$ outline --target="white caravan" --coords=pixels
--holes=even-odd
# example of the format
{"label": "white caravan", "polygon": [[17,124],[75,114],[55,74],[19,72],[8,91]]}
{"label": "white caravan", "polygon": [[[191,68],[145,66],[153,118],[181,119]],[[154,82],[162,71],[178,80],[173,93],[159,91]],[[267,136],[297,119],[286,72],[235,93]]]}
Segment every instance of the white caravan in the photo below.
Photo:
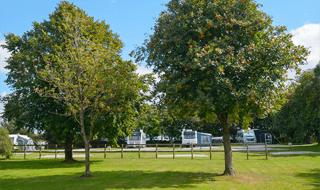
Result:
{"label": "white caravan", "polygon": [[254,130],[251,130],[250,128],[247,130],[242,130],[244,129],[238,130],[236,137],[236,141],[237,139],[239,143],[257,143],[257,140],[255,135]]}
{"label": "white caravan", "polygon": [[[33,140],[29,137],[27,135],[13,134],[9,134],[9,136],[11,140],[14,145],[19,145],[20,150],[23,151],[24,151],[24,145],[34,145]],[[35,146],[26,146],[26,151],[36,151]]]}
{"label": "white caravan", "polygon": [[130,137],[126,137],[127,145],[127,147],[135,147],[133,148],[140,146],[138,145],[142,144],[141,147],[146,147],[146,134],[142,131],[144,130],[140,130],[140,132],[133,132]]}
{"label": "white caravan", "polygon": [[183,129],[181,136],[182,138],[182,144],[195,144],[193,145],[197,144],[197,131],[193,131],[190,129]]}

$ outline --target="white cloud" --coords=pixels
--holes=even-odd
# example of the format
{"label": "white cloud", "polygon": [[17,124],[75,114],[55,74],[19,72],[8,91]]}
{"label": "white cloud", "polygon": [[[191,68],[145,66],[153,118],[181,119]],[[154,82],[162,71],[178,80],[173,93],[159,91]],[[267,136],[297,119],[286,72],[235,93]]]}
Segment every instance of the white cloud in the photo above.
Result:
{"label": "white cloud", "polygon": [[139,72],[139,75],[143,75],[148,74],[153,72],[152,69],[149,69],[143,66],[138,66],[137,71],[138,74]]}
{"label": "white cloud", "polygon": [[4,91],[1,96],[2,97],[6,96],[8,94]]}
{"label": "white cloud", "polygon": [[[5,57],[6,58],[10,57],[10,53],[8,52],[7,51],[7,50],[2,48],[1,46],[0,48],[0,72],[8,72],[8,70],[4,68],[7,64],[5,61]],[[4,41],[0,41],[0,45],[6,44],[5,43]]]}
{"label": "white cloud", "polygon": [[[302,45],[308,48],[311,52],[307,59],[307,65],[300,66],[301,70],[305,70],[314,68],[316,64],[320,61],[320,24],[312,24],[308,23],[304,25],[303,26],[289,32],[294,35],[293,36],[292,40],[295,46],[296,45]],[[288,73],[288,77],[292,79],[294,79],[295,74],[296,73],[289,70]]]}
{"label": "white cloud", "polygon": [[308,47],[311,52],[309,56],[308,57],[308,65],[300,67],[304,70],[310,68],[314,68],[316,64],[320,61],[320,24],[305,24],[305,25],[301,27],[291,31],[289,32],[294,35],[293,36],[292,40],[295,45],[304,45],[302,46]]}
{"label": "white cloud", "polygon": [[[142,75],[153,73],[152,69],[149,69],[144,66],[140,66],[142,65],[138,66],[137,71],[135,72],[139,73],[140,77]],[[159,82],[160,79],[159,79],[158,75],[154,74],[153,76],[154,76],[156,81]]]}

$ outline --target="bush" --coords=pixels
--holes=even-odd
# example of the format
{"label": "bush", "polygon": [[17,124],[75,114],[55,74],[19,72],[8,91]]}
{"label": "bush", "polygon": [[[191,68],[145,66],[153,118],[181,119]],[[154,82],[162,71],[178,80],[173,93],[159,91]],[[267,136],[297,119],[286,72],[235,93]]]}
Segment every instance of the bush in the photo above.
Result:
{"label": "bush", "polygon": [[5,158],[10,158],[13,154],[12,155],[13,149],[13,143],[12,143],[10,138],[9,136],[9,132],[6,128],[2,127],[0,127],[0,155],[7,157]]}

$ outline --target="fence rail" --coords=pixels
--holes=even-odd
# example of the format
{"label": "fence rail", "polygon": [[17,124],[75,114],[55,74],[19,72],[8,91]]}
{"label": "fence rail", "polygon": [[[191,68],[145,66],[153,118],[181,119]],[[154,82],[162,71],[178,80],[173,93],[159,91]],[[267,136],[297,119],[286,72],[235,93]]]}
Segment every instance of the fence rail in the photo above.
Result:
{"label": "fence rail", "polygon": [[[220,146],[224,145],[220,143],[202,144],[197,144],[197,149],[195,149],[193,144],[171,144],[125,144],[127,145],[122,144],[117,149],[111,150],[112,146],[108,146],[108,144],[95,144],[96,148],[103,148],[103,150],[91,150],[91,148],[94,149],[94,147],[91,147],[90,150],[91,153],[104,153],[104,159],[107,153],[121,153],[121,158],[124,158],[124,153],[133,152],[138,152],[138,157],[141,158],[141,152],[146,152],[148,153],[155,152],[155,158],[158,158],[158,152],[171,152],[174,160],[177,152],[190,152],[192,160],[194,156],[194,152],[210,152],[210,161],[212,158],[212,152],[222,152],[222,150],[213,150],[211,146]],[[19,150],[19,149],[15,151],[18,153],[24,153],[24,159],[26,159],[26,152],[39,152],[39,159],[41,159],[41,153],[55,153],[55,158],[57,158],[57,153],[63,153],[65,150],[58,150],[57,144],[51,145],[39,145],[39,150],[27,151],[27,146],[35,146],[33,145],[14,145],[14,147],[24,147],[23,151]],[[244,152],[246,151],[247,155],[247,159],[249,160],[249,145],[264,145],[264,151],[258,150],[250,151],[253,152],[265,152],[266,159],[268,159],[268,150],[267,143],[249,143],[245,144],[241,143],[231,143],[232,146],[237,145],[245,146],[246,150],[239,152]],[[72,153],[85,153],[85,150],[76,150],[72,148]],[[133,146],[137,146],[139,149],[133,149],[123,148],[128,145]],[[190,149],[178,149],[175,147],[182,147],[184,146],[190,146]],[[44,147],[54,147],[54,150],[45,150],[41,148]],[[207,146],[209,149],[202,149],[203,146]],[[140,149],[143,147],[147,147],[148,145],[148,149]],[[162,150],[160,149],[165,147],[169,149]],[[149,149],[153,147],[155,149]],[[64,148],[59,149],[65,149]]]}

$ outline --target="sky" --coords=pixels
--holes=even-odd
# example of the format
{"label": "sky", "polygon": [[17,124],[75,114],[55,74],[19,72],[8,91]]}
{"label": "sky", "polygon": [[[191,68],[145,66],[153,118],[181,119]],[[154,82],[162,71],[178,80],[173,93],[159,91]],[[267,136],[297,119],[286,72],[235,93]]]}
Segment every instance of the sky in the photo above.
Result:
{"label": "sky", "polygon": [[[95,20],[103,20],[110,25],[110,29],[119,35],[125,46],[122,53],[123,60],[130,60],[129,53],[137,46],[141,45],[146,38],[146,34],[153,34],[151,29],[154,25],[155,21],[161,11],[167,9],[164,5],[170,1],[168,0],[79,0],[69,1],[72,2],[77,6],[84,10],[89,16],[93,16]],[[281,25],[287,27],[289,33],[294,34],[293,41],[295,45],[303,45],[310,48],[311,53],[308,59],[308,64],[301,67],[304,70],[312,68],[319,62],[320,58],[320,0],[256,0],[259,4],[263,4],[261,10],[273,17],[273,26]],[[49,19],[49,14],[53,13],[60,0],[0,0],[0,45],[4,43],[4,35],[8,33],[13,33],[20,36],[25,32],[33,28],[32,22],[42,22]],[[5,83],[7,70],[4,68],[6,64],[5,59],[11,55],[4,49],[0,48],[0,96],[4,96],[14,91]],[[151,72],[151,69],[145,68],[143,62],[138,68],[138,72],[142,74]],[[293,72],[288,75],[293,78]],[[0,113],[3,111],[0,103]]]}

